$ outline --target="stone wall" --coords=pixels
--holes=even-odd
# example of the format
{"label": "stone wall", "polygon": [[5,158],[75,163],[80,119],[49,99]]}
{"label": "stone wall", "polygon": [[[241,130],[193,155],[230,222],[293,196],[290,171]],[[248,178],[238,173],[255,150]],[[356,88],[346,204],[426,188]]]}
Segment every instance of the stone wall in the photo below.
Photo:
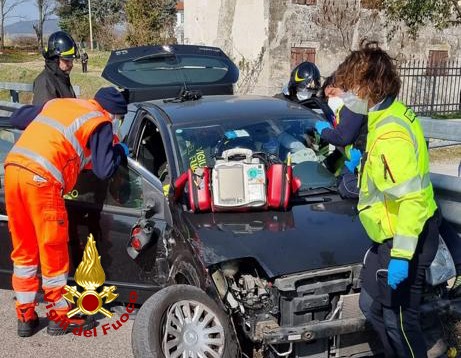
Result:
{"label": "stone wall", "polygon": [[184,26],[185,43],[209,45],[221,47],[234,61],[240,69],[240,77],[237,87],[237,93],[272,95],[280,91],[282,87],[288,80],[291,67],[291,47],[315,48],[316,54],[316,62],[323,76],[328,76],[347,55],[351,49],[357,48],[363,38],[376,41],[393,56],[399,60],[414,59],[428,59],[429,50],[447,50],[450,59],[461,57],[461,28],[452,28],[441,31],[429,27],[422,30],[418,39],[414,42],[401,28],[393,34],[391,41],[387,41],[387,36],[382,15],[372,10],[358,8],[349,8],[345,21],[348,26],[340,26],[340,22],[322,13],[322,0],[317,1],[318,5],[303,5],[293,4],[291,0],[184,0],[185,21]]}

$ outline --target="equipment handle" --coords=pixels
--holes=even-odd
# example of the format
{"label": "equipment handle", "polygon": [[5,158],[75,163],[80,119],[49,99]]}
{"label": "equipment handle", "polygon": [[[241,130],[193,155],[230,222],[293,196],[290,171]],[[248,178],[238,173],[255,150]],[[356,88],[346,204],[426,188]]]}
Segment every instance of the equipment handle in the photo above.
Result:
{"label": "equipment handle", "polygon": [[223,151],[222,156],[224,160],[228,160],[228,158],[237,155],[241,155],[245,156],[247,161],[250,162],[253,154],[252,150],[243,148],[234,148],[227,150]]}

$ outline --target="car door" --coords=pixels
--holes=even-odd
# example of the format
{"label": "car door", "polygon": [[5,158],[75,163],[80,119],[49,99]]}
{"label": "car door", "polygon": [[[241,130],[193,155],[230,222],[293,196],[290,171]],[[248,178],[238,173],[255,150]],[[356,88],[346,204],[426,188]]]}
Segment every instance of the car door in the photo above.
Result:
{"label": "car door", "polygon": [[11,288],[11,283],[12,263],[10,257],[12,247],[8,229],[8,218],[6,214],[4,186],[4,171],[3,164],[8,152],[19,137],[21,132],[18,130],[11,128],[7,119],[2,119],[0,122],[0,288]]}
{"label": "car door", "polygon": [[[82,255],[89,233],[95,238],[102,265],[106,275],[106,281],[129,287],[143,285],[145,290],[155,289],[166,280],[167,271],[165,254],[164,235],[169,227],[170,218],[169,210],[162,192],[162,186],[158,179],[129,158],[127,166],[121,166],[111,179],[104,181],[97,179],[91,171],[83,172],[75,188],[69,193],[65,195],[69,221],[70,272],[71,276],[82,259]],[[12,249],[10,235],[8,231],[8,219],[5,204],[3,165],[4,159],[21,132],[10,127],[6,120],[0,123],[0,238],[0,287],[11,288],[12,263],[10,257]],[[130,254],[133,230],[137,228],[143,229],[149,227],[149,241],[142,244],[136,255]]]}
{"label": "car door", "polygon": [[[82,173],[75,188],[67,197],[66,202],[69,218],[69,239],[71,258],[71,275],[80,262],[89,233],[94,236],[104,271],[106,275],[106,282],[133,287],[140,285],[156,287],[164,283],[166,279],[166,252],[164,240],[164,236],[169,228],[169,210],[162,192],[162,186],[158,179],[130,158],[127,166],[121,166],[110,180],[102,181],[97,179],[91,171]],[[139,235],[140,230],[144,235],[148,234],[148,242],[133,241],[135,235]]]}

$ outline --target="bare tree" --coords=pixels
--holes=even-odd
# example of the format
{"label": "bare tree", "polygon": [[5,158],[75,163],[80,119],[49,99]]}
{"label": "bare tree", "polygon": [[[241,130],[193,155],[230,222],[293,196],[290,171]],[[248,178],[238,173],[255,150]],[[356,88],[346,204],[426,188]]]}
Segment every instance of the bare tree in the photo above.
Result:
{"label": "bare tree", "polygon": [[7,0],[0,0],[0,49],[3,50],[4,46],[4,27],[5,21],[9,16],[10,15],[12,10],[18,6],[26,1],[27,0],[19,0],[15,1]]}
{"label": "bare tree", "polygon": [[44,23],[54,11],[54,0],[36,0],[36,5],[38,9],[39,14],[39,18],[37,23],[33,24],[33,27],[37,37],[37,42],[39,50],[43,50],[43,25]]}

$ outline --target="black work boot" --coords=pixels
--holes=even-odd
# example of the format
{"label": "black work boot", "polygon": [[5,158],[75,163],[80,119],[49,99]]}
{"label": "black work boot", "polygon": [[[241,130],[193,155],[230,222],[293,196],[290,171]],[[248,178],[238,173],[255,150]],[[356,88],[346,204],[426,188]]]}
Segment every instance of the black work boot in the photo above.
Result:
{"label": "black work boot", "polygon": [[19,337],[29,337],[33,335],[37,329],[39,325],[39,319],[37,314],[35,311],[35,304],[31,304],[29,305],[16,308],[18,319],[18,327],[17,332]]}
{"label": "black work boot", "polygon": [[54,336],[63,335],[71,332],[74,330],[87,330],[91,329],[95,326],[95,322],[93,316],[77,316],[70,318],[67,317],[67,315],[60,315],[53,319],[49,319],[47,330],[47,334]]}

